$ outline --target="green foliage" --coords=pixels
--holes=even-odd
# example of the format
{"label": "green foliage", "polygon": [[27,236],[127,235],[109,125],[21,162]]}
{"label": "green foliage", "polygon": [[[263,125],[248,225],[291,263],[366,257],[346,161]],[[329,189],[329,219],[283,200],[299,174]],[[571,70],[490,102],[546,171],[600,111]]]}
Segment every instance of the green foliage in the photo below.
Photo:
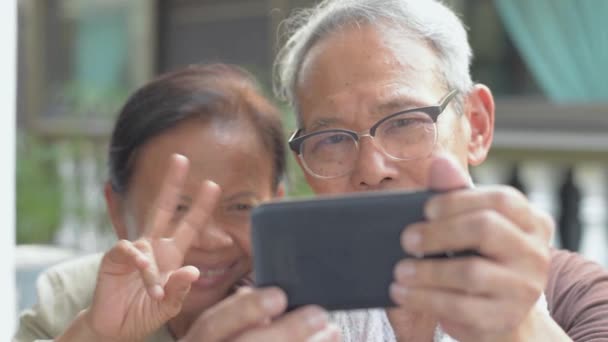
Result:
{"label": "green foliage", "polygon": [[[290,136],[296,128],[296,118],[292,108],[287,103],[278,103],[274,98],[270,77],[272,71],[255,65],[240,65],[245,69],[251,73],[259,83],[262,94],[276,104],[283,115],[283,122],[286,136],[286,140]],[[286,184],[287,196],[294,197],[311,196],[313,192],[307,184],[302,170],[299,166],[296,160],[296,156],[287,148],[287,159]]]}
{"label": "green foliage", "polygon": [[302,170],[297,163],[292,153],[289,154],[288,161],[288,174],[287,195],[291,197],[304,197],[313,195],[312,188],[311,190],[306,181]]}
{"label": "green foliage", "polygon": [[[302,170],[298,164],[293,153],[287,147],[287,181],[286,179],[287,196],[294,197],[311,196],[313,192],[307,184]],[[263,94],[270,99],[274,99],[269,75],[271,74],[271,71],[264,68],[260,68],[253,65],[243,65],[242,67],[249,71],[259,82]],[[283,115],[283,120],[286,137],[287,140],[296,128],[296,116],[291,107],[285,103],[279,103],[275,100],[272,101],[277,104],[280,111]]]}
{"label": "green foliage", "polygon": [[[287,195],[293,197],[309,196],[314,194],[306,182],[303,172],[296,160],[296,156],[287,148],[288,152],[287,169]],[[280,108],[283,115],[283,120],[286,132],[288,138],[297,127],[295,114],[291,108],[284,103]]]}
{"label": "green foliage", "polygon": [[16,200],[17,227],[16,236],[18,244],[41,243],[47,243],[51,242],[59,225],[61,217],[61,188],[55,162],[58,152],[55,147],[39,138],[34,138],[21,131],[18,132],[17,149]]}
{"label": "green foliage", "polygon": [[86,117],[107,116],[114,117],[129,94],[128,88],[119,86],[111,87],[95,87],[81,82],[71,81],[65,84],[60,93],[56,95],[57,99],[66,109],[70,113],[75,116]]}

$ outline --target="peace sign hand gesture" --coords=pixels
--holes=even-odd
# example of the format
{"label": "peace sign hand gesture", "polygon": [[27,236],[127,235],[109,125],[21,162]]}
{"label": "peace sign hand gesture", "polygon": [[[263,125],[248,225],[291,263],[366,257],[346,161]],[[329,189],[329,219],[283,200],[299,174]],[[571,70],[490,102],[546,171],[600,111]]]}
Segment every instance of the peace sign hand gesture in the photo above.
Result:
{"label": "peace sign hand gesture", "polygon": [[183,155],[172,155],[170,169],[162,184],[158,197],[150,208],[145,224],[139,231],[144,233],[136,241],[121,240],[109,251],[103,257],[98,275],[97,283],[91,307],[84,312],[80,318],[98,339],[117,341],[139,341],[155,331],[180,312],[184,300],[190,289],[192,283],[198,279],[200,273],[194,266],[183,266],[184,257],[199,227],[205,223],[211,214],[217,202],[220,192],[219,186],[211,181],[205,181],[201,185],[193,205],[187,214],[175,227],[171,226],[179,196],[188,172],[189,162]]}

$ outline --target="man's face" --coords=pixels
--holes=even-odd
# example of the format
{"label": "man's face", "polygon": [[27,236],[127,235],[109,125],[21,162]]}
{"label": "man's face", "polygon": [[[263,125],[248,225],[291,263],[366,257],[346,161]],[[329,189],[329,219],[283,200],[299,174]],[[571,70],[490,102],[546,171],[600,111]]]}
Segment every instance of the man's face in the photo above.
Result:
{"label": "man's face", "polygon": [[[382,117],[407,109],[436,105],[449,91],[438,76],[437,58],[430,46],[425,42],[403,34],[398,37],[367,25],[358,27],[347,27],[333,33],[315,45],[305,58],[297,85],[296,96],[304,133],[334,128],[341,128],[364,133]],[[307,173],[307,181],[316,193],[341,193],[374,190],[427,188],[431,157],[407,161],[401,161],[390,158],[369,138],[365,137],[359,140],[359,153],[352,172],[344,176],[328,179],[317,178]],[[454,99],[439,117],[437,123],[438,139],[432,154],[443,151],[452,154],[466,169],[470,128],[467,117],[456,113]]]}

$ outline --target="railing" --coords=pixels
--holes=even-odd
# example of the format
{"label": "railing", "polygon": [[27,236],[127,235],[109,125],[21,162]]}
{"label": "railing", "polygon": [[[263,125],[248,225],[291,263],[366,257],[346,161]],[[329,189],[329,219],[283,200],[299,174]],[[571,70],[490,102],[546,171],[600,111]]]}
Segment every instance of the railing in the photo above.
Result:
{"label": "railing", "polygon": [[59,245],[87,252],[91,252],[103,250],[110,246],[115,239],[112,230],[106,211],[103,189],[104,183],[107,178],[106,156],[107,146],[107,140],[91,140],[80,139],[76,140],[57,141],[61,146],[62,153],[57,162],[57,166],[63,190],[63,213],[60,228],[56,237],[56,241]]}
{"label": "railing", "polygon": [[54,241],[59,246],[68,248],[84,253],[101,251],[109,247],[115,240],[107,214],[103,189],[104,183],[107,179],[107,162],[108,138],[111,126],[109,120],[94,121],[90,120],[80,122],[76,120],[53,119],[51,120],[38,120],[29,124],[28,129],[38,135],[44,137],[44,141],[56,147],[52,167],[56,168],[61,190],[58,197],[62,210],[61,217]]}
{"label": "railing", "polygon": [[608,206],[608,173],[605,163],[591,161],[574,163],[560,162],[544,159],[526,159],[515,162],[498,157],[489,160],[481,166],[473,170],[474,177],[478,184],[510,184],[522,190],[528,197],[533,204],[550,213],[556,221],[556,231],[552,241],[554,246],[581,252],[584,256],[608,267],[608,219],[606,213]]}

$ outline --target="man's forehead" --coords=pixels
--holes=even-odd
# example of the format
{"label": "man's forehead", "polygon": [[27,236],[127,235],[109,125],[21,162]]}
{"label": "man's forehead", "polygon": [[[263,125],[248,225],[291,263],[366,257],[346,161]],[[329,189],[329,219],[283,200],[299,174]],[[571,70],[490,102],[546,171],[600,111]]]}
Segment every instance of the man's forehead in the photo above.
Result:
{"label": "man's forehead", "polygon": [[[430,86],[437,81],[437,59],[433,51],[426,42],[406,36],[398,38],[391,34],[394,38],[390,39],[384,36],[375,29],[361,27],[333,33],[313,46],[304,59],[297,80],[297,88],[296,95],[299,103],[303,98],[328,99],[346,93],[350,90],[356,91],[355,87],[371,83],[377,91],[374,97],[387,96],[386,92],[404,91],[413,92],[418,87]],[[361,40],[353,39],[357,34],[366,38]]]}
{"label": "man's forehead", "polygon": [[372,112],[385,112],[405,106],[413,106],[425,104],[430,95],[423,87],[418,87],[414,84],[398,81],[393,81],[381,84],[369,84],[369,86],[354,87],[351,89],[345,89],[338,93],[327,96],[327,105],[337,110],[344,109],[351,109],[362,110]]}
{"label": "man's forehead", "polygon": [[389,111],[403,109],[409,107],[425,106],[436,101],[434,94],[435,87],[418,87],[413,84],[409,84],[402,82],[391,82],[380,85],[376,84],[369,84],[369,86],[361,86],[343,89],[339,92],[327,95],[325,98],[320,98],[312,112],[319,110],[323,112],[331,111],[336,112],[357,110],[369,112],[378,112],[383,113]]}
{"label": "man's forehead", "polygon": [[[306,79],[309,74],[319,72],[320,63],[333,67],[342,66],[351,68],[350,72],[355,73],[363,71],[367,66],[355,66],[362,63],[375,68],[387,66],[389,69],[406,73],[417,72],[427,73],[436,68],[437,56],[434,47],[427,40],[403,30],[394,28],[380,23],[375,24],[347,25],[333,31],[315,42],[305,54],[302,61],[297,79],[301,80]],[[326,75],[326,70],[320,74]]]}
{"label": "man's forehead", "polygon": [[374,119],[402,110],[434,104],[437,100],[434,95],[433,89],[419,88],[403,82],[394,81],[374,86],[370,84],[370,89],[346,89],[338,93],[329,95],[324,99],[319,99],[316,105],[305,113],[301,113],[304,126],[308,131],[328,126],[344,124],[347,118],[359,117],[362,115]]}

